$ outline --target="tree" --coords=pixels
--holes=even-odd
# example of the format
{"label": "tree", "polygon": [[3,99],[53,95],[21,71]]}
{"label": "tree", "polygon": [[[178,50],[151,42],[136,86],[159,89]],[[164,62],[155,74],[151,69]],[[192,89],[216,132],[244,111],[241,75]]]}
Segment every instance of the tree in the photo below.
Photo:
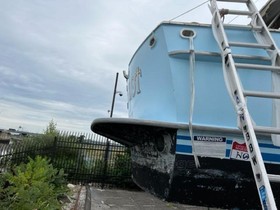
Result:
{"label": "tree", "polygon": [[45,131],[44,129],[44,134],[48,136],[55,137],[53,136],[58,136],[59,134],[59,132],[56,127],[58,125],[54,122],[53,118],[49,123],[46,129]]}

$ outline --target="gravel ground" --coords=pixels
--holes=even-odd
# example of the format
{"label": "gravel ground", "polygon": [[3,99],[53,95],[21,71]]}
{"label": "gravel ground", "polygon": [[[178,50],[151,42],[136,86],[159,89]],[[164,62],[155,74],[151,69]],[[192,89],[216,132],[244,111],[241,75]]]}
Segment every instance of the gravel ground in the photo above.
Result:
{"label": "gravel ground", "polygon": [[92,210],[104,210],[108,209],[113,210],[219,210],[216,208],[212,208],[197,206],[174,203],[164,201],[146,192],[140,191],[133,191],[113,189],[98,189],[94,187],[91,187],[89,193],[91,197],[90,204]]}
{"label": "gravel ground", "polygon": [[85,209],[86,190],[86,186],[68,184],[69,189],[72,191],[71,195],[64,199],[63,200],[64,206],[63,204],[62,210],[80,210]]}
{"label": "gravel ground", "polygon": [[68,186],[71,190],[72,194],[63,200],[64,205],[61,210],[102,210],[106,209],[117,210],[220,210],[216,208],[201,207],[199,206],[186,205],[177,203],[171,203],[163,201],[155,197],[148,193],[140,191],[133,191],[113,189],[99,189],[95,187],[90,186],[86,186],[76,185],[69,184]]}

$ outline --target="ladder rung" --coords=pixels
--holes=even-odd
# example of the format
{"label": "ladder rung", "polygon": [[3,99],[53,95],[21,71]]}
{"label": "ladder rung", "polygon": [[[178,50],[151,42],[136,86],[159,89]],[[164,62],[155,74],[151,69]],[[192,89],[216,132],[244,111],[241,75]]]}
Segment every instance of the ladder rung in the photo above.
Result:
{"label": "ladder rung", "polygon": [[274,49],[273,45],[268,45],[256,43],[252,43],[236,42],[229,42],[229,45],[234,46],[244,47],[257,48],[270,49]]}
{"label": "ladder rung", "polygon": [[267,174],[270,181],[273,182],[280,182],[280,175],[271,174]]}
{"label": "ladder rung", "polygon": [[241,63],[237,63],[235,64],[236,68],[252,69],[259,70],[265,70],[276,71],[280,71],[280,67],[276,66],[264,65],[251,64]]}
{"label": "ladder rung", "polygon": [[272,127],[258,126],[254,126],[254,130],[258,133],[267,134],[280,134],[280,128]]}
{"label": "ladder rung", "polygon": [[241,30],[250,30],[256,32],[261,32],[265,29],[264,28],[263,26],[256,26],[248,25],[244,26],[246,25],[230,24],[224,24],[224,28],[226,29],[237,30],[243,29]]}
{"label": "ladder rung", "polygon": [[219,11],[221,15],[225,15],[229,14],[234,15],[241,15],[252,16],[253,14],[253,12],[249,11],[236,10],[224,9],[220,9]]}
{"label": "ladder rung", "polygon": [[222,2],[226,2],[239,3],[246,3],[249,1],[247,0],[216,0]]}
{"label": "ladder rung", "polygon": [[269,92],[252,91],[243,91],[244,96],[258,97],[267,98],[275,98],[280,99],[280,95],[279,93]]}
{"label": "ladder rung", "polygon": [[264,27],[262,26],[252,26],[252,30],[256,32],[262,32],[264,29]]}
{"label": "ladder rung", "polygon": [[242,59],[255,60],[264,61],[268,62],[266,61],[270,61],[272,60],[268,57],[262,56],[248,55],[236,54],[232,54],[233,58],[236,59]]}

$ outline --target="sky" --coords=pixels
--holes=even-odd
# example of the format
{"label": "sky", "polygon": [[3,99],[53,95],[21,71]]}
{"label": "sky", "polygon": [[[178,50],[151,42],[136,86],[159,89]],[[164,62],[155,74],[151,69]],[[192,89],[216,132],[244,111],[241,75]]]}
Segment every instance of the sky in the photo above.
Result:
{"label": "sky", "polygon": [[[128,117],[126,106],[127,101],[126,88],[126,81],[122,75],[123,70],[128,70],[129,61],[138,47],[155,27],[163,21],[168,21],[181,14],[205,2],[205,0],[156,0],[152,1],[144,0],[39,0],[0,0],[0,121],[0,129],[12,129],[41,133],[52,119],[57,125],[57,129],[65,131],[90,132],[90,125],[95,118],[108,117],[111,106],[116,75],[119,71],[118,90],[123,92],[123,96],[116,95],[113,117]],[[207,3],[173,21],[211,23],[211,15]],[[259,9],[267,0],[257,0],[256,3]]]}

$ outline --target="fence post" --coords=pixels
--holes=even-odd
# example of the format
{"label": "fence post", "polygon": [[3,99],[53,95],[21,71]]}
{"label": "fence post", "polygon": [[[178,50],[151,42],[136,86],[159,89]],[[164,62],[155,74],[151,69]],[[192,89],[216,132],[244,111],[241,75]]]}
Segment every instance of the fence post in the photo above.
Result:
{"label": "fence post", "polygon": [[108,162],[110,142],[109,141],[107,137],[106,146],[104,157],[104,165],[103,172],[102,181],[101,188],[103,189],[107,178],[107,174]]}
{"label": "fence post", "polygon": [[[82,178],[82,176],[80,175],[84,174],[84,170],[85,170],[83,166],[84,162],[84,146],[83,144],[85,137],[84,135],[80,135],[78,138],[79,149],[78,150],[78,156],[76,164],[77,164],[76,167],[76,172],[77,176],[79,173],[79,178],[78,178],[80,182],[81,183],[86,181]],[[73,144],[74,146],[74,141]]]}
{"label": "fence post", "polygon": [[56,135],[54,138],[53,149],[51,150],[53,150],[51,154],[52,154],[51,157],[51,162],[55,162],[54,161],[56,155],[57,147],[57,143],[58,139]]}

